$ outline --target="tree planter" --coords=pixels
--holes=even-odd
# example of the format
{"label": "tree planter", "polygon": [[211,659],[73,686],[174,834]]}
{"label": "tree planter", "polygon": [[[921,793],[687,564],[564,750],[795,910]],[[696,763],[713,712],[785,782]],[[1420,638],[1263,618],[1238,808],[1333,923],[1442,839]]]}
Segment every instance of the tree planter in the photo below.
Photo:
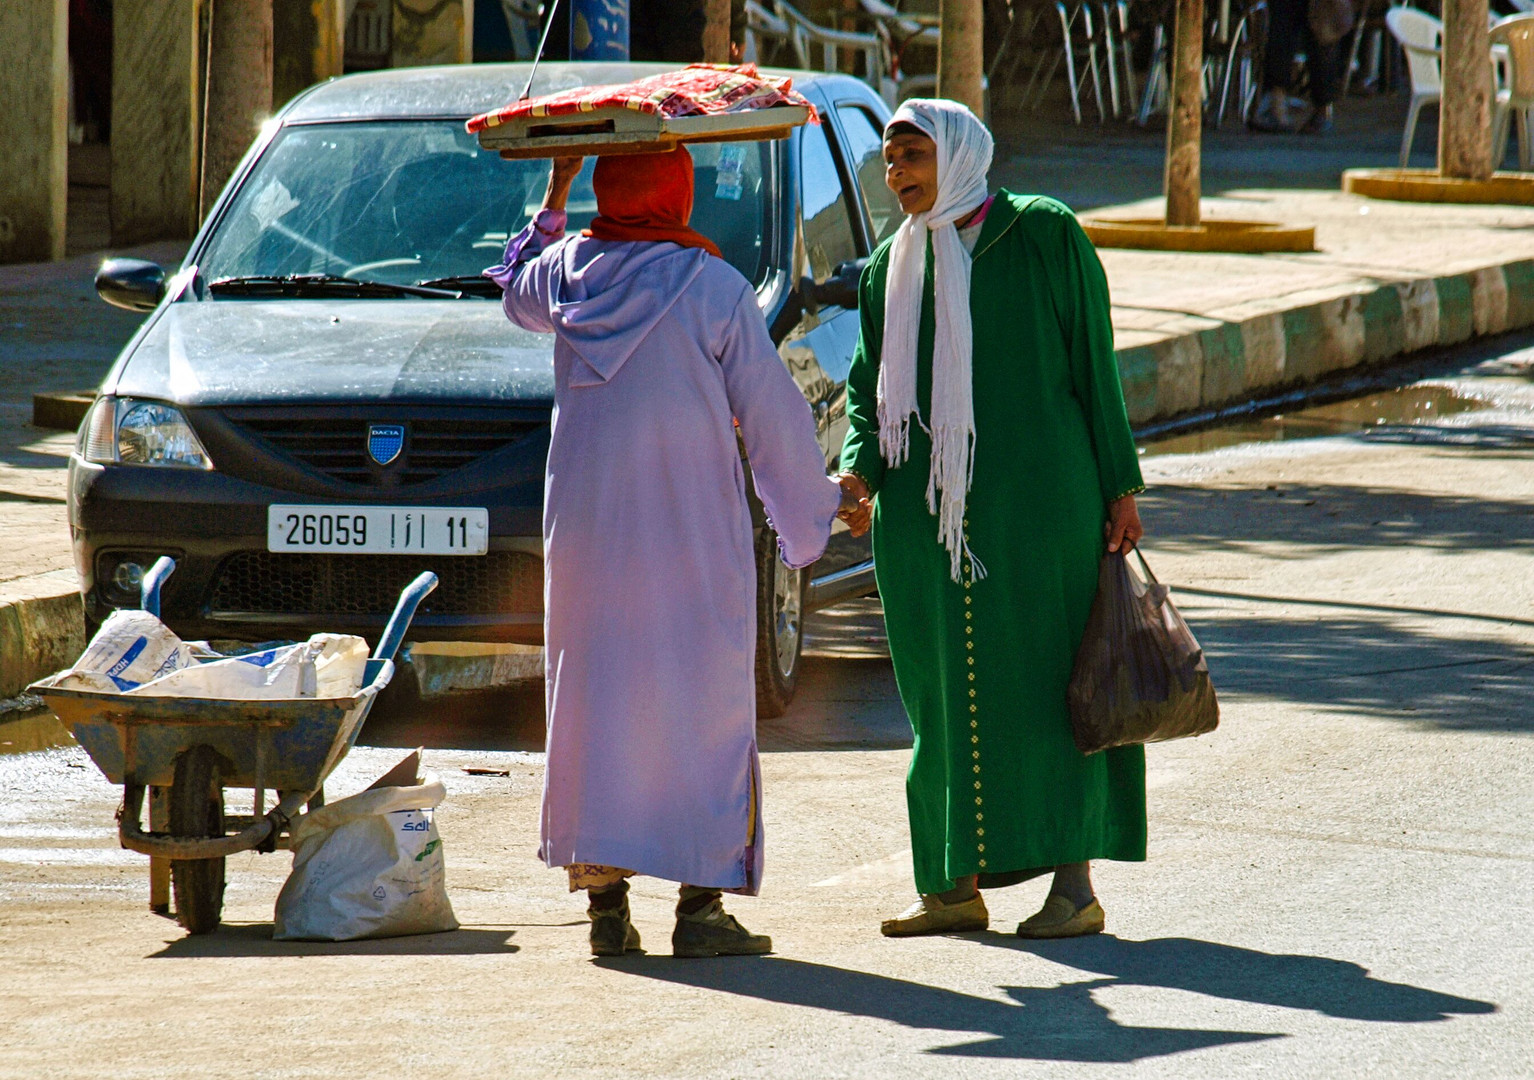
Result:
{"label": "tree planter", "polygon": [[1137,219],[1087,219],[1082,221],[1084,230],[1095,245],[1101,247],[1170,251],[1247,253],[1315,251],[1313,226],[1297,227],[1265,222],[1227,220],[1205,220],[1196,226],[1169,226],[1160,218]]}
{"label": "tree planter", "polygon": [[1402,201],[1475,204],[1534,205],[1534,173],[1516,172],[1496,172],[1484,180],[1462,179],[1442,176],[1436,169],[1350,169],[1343,173],[1343,191],[1372,198]]}

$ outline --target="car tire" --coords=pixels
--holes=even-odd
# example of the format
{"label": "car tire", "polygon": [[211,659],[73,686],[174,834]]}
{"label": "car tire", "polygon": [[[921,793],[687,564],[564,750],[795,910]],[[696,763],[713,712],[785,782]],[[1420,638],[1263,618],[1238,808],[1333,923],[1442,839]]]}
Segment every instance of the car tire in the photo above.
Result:
{"label": "car tire", "polygon": [[800,670],[803,632],[803,599],[807,575],[804,570],[791,570],[784,565],[778,555],[778,538],[771,528],[765,526],[760,530],[756,545],[757,597],[756,689],[758,719],[783,716],[794,698]]}

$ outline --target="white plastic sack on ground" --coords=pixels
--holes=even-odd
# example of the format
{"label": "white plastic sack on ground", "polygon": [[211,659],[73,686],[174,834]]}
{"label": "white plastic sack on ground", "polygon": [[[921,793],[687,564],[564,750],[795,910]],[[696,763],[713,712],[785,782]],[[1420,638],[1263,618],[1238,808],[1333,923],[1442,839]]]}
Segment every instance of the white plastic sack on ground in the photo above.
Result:
{"label": "white plastic sack on ground", "polygon": [[72,669],[56,684],[64,688],[124,693],[178,671],[198,666],[193,651],[159,619],[141,610],[118,610],[107,618]]}
{"label": "white plastic sack on ground", "polygon": [[434,809],[445,796],[445,788],[435,776],[428,774],[416,785],[372,788],[320,808],[298,819],[293,829],[294,867],[275,904],[275,940],[348,940],[441,932],[458,928],[445,887],[444,857],[434,821]]}
{"label": "white plastic sack on ground", "polygon": [[[368,647],[362,638],[349,635],[317,634],[305,642],[207,662],[172,673],[126,692],[146,696],[186,696],[203,698],[242,700],[253,699],[350,697],[360,689]],[[323,671],[325,692],[319,692]]]}

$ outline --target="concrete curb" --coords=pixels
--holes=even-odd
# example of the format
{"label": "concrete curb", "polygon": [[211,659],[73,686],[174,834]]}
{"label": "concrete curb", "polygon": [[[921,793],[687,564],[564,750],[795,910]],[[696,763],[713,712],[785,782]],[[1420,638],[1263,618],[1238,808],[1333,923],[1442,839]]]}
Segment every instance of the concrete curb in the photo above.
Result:
{"label": "concrete curb", "polygon": [[45,392],[34,394],[32,420],[33,426],[51,429],[73,431],[77,430],[97,396],[94,390],[70,392]]}
{"label": "concrete curb", "polygon": [[1337,373],[1431,347],[1449,345],[1534,324],[1534,260],[1525,260],[1452,275],[1401,280],[1312,303],[1231,321],[1210,320],[1214,326],[1119,350],[1117,356],[1131,423],[1138,425],[1237,403],[1278,390],[1312,383]]}
{"label": "concrete curb", "polygon": [[72,665],[86,646],[84,611],[74,570],[49,572],[0,584],[0,699],[16,698],[32,681]]}

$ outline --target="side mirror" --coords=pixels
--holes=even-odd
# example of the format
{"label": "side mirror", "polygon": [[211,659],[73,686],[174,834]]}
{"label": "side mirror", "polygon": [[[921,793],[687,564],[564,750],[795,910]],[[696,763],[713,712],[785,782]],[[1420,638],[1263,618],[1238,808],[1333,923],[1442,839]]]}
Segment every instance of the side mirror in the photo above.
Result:
{"label": "side mirror", "polygon": [[859,303],[858,287],[862,272],[867,262],[866,258],[842,262],[828,279],[818,284],[805,283],[806,290],[810,292],[816,305],[833,305],[849,310],[855,310]]}
{"label": "side mirror", "polygon": [[131,258],[116,258],[105,261],[95,276],[95,287],[101,298],[112,305],[132,311],[145,312],[152,311],[165,295],[165,272],[158,264]]}

